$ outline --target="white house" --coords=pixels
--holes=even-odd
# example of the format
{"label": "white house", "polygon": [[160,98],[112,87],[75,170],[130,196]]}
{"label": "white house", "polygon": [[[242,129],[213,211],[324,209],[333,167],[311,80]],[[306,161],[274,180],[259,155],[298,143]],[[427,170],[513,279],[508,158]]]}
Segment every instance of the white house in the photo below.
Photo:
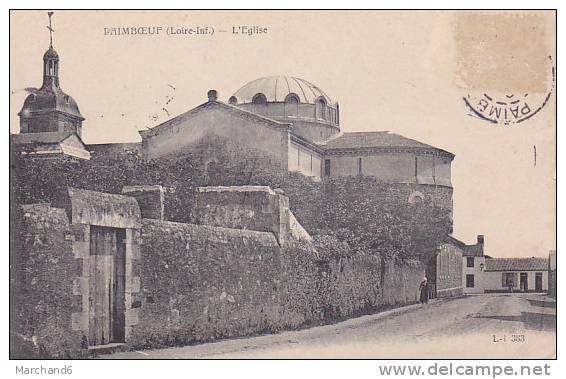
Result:
{"label": "white house", "polygon": [[477,235],[477,243],[473,245],[465,245],[463,249],[463,273],[462,278],[463,294],[475,294],[484,293],[484,290],[482,276],[486,258],[484,255],[484,235]]}
{"label": "white house", "polygon": [[548,292],[548,259],[532,257],[533,258],[497,258],[485,259],[485,265],[481,279],[483,288],[485,293],[492,292]]}

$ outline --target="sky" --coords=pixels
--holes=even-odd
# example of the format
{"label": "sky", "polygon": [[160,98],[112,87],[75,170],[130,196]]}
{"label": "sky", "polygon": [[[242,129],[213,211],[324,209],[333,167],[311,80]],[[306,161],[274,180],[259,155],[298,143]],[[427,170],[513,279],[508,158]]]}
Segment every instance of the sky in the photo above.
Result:
{"label": "sky", "polygon": [[[467,243],[475,243],[477,233],[485,235],[485,253],[495,257],[545,256],[555,247],[555,158],[556,105],[549,65],[555,55],[555,26],[553,12],[533,12],[361,11],[56,11],[53,17],[53,44],[60,57],[59,73],[61,88],[76,100],[84,118],[83,139],[88,143],[141,141],[137,132],[154,126],[207,101],[207,90],[216,89],[223,102],[247,82],[267,75],[287,75],[303,78],[317,85],[333,100],[339,102],[341,130],[345,132],[386,130],[427,143],[456,154],[452,166],[452,182],[454,189],[454,236]],[[19,132],[18,113],[30,87],[40,87],[42,78],[42,57],[49,44],[48,19],[44,11],[10,11],[10,131]],[[550,92],[550,99],[537,114],[520,124],[500,125],[472,116],[463,100],[468,94],[528,94],[537,105]],[[140,27],[162,27],[161,35],[105,35],[105,28]],[[168,28],[214,28],[214,35],[165,34]],[[267,33],[251,35],[231,33],[240,26],[267,28]]]}

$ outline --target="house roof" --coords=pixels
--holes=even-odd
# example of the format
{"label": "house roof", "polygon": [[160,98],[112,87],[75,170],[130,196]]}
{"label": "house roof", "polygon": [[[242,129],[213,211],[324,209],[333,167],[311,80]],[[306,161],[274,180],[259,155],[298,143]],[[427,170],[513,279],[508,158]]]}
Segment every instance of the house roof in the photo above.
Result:
{"label": "house roof", "polygon": [[543,271],[548,270],[548,258],[539,258],[533,257],[531,258],[493,258],[485,260],[485,271]]}
{"label": "house roof", "polygon": [[443,150],[397,134],[391,133],[387,131],[380,131],[378,132],[354,132],[341,134],[321,144],[326,150],[339,149],[379,148],[414,148],[430,150],[431,149],[445,153],[453,157],[453,154]]}
{"label": "house roof", "polygon": [[475,245],[465,245],[463,252],[463,256],[468,257],[480,257],[484,256],[483,246],[478,244],[473,244]]}
{"label": "house roof", "polygon": [[469,245],[457,239],[451,235],[446,236],[446,242],[454,244],[462,249],[462,253],[464,257],[480,257],[484,256],[483,245],[478,243],[471,245]]}

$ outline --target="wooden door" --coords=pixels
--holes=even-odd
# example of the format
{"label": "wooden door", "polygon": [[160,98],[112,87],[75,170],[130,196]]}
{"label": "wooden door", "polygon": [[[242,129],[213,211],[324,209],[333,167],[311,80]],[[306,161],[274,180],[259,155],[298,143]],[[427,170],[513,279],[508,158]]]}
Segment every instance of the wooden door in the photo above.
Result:
{"label": "wooden door", "polygon": [[536,292],[541,292],[543,291],[542,278],[543,280],[542,273],[536,273],[535,276],[535,288]]}
{"label": "wooden door", "polygon": [[122,341],[124,333],[125,261],[125,251],[123,243],[119,240],[125,232],[119,229],[91,226],[90,259],[89,302],[89,345],[99,345]]}
{"label": "wooden door", "polygon": [[521,273],[520,276],[520,290],[523,292],[528,292],[528,274],[526,273]]}

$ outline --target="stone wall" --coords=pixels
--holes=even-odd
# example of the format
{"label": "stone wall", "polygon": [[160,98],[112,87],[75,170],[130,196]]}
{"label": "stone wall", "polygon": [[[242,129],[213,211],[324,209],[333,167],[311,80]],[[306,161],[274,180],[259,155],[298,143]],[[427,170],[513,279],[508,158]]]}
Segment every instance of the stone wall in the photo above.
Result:
{"label": "stone wall", "polygon": [[[86,354],[89,343],[89,306],[90,231],[94,226],[119,228],[124,231],[125,259],[125,343],[128,348],[152,348],[201,342],[233,337],[275,332],[331,322],[388,308],[416,302],[418,285],[424,274],[424,267],[420,262],[389,259],[376,254],[336,249],[335,243],[314,241],[293,217],[286,196],[271,189],[250,191],[214,190],[200,192],[204,197],[197,201],[196,210],[216,205],[217,211],[197,213],[200,224],[179,223],[140,217],[140,210],[133,197],[70,189],[54,204],[63,208],[56,208],[48,204],[24,206],[21,225],[23,246],[16,249],[21,255],[16,263],[19,267],[17,293],[13,315],[19,323],[11,325],[11,354],[15,357],[79,357]],[[227,212],[235,204],[241,205],[233,212]],[[243,217],[252,211],[253,217]]]}
{"label": "stone wall", "polygon": [[77,295],[74,286],[75,278],[80,275],[81,268],[74,256],[72,246],[73,240],[68,217],[63,209],[52,208],[49,204],[24,206],[21,223],[22,238],[16,246],[12,245],[10,249],[15,249],[11,265],[15,265],[21,274],[17,283],[12,283],[13,296],[11,313],[10,354],[11,358],[63,358],[76,357],[87,346],[86,337],[81,331],[73,330],[72,314],[81,311],[82,307],[81,297]]}
{"label": "stone wall", "polygon": [[276,332],[308,325],[326,323],[387,308],[416,302],[419,283],[425,273],[421,263],[382,260],[379,256],[367,255],[322,258],[311,243],[292,240],[281,248],[272,233],[232,229],[203,225],[185,224],[147,219],[143,222],[141,240],[141,299],[139,323],[133,327],[129,345],[134,348],[151,348],[209,341],[224,338]]}
{"label": "stone wall", "polygon": [[463,294],[463,273],[462,260],[463,248],[454,243],[449,242],[442,245],[436,259],[436,294],[438,298],[459,296]]}
{"label": "stone wall", "polygon": [[92,277],[94,269],[91,238],[91,228],[98,227],[110,229],[121,235],[119,243],[124,249],[124,329],[125,339],[129,338],[130,329],[138,322],[138,310],[136,304],[140,283],[138,274],[139,258],[138,240],[141,221],[139,208],[134,198],[92,191],[69,188],[56,197],[55,206],[49,203],[22,206],[22,214],[12,214],[11,221],[21,229],[20,235],[11,248],[12,264],[16,266],[13,272],[17,273],[18,283],[10,283],[14,290],[13,311],[12,315],[17,322],[11,325],[11,353],[21,358],[51,357],[55,358],[76,357],[85,354],[90,342],[89,332],[93,315],[91,311],[93,282]]}
{"label": "stone wall", "polygon": [[195,223],[199,224],[274,233],[279,243],[283,243],[289,232],[290,221],[289,216],[289,201],[286,196],[276,193],[267,186],[238,186],[236,187],[198,187],[195,198],[195,202],[192,208],[195,219]]}
{"label": "stone wall", "polygon": [[180,344],[246,335],[273,330],[278,323],[280,254],[278,243],[271,233],[148,220],[143,220],[141,242],[141,303],[139,323],[132,331],[132,339],[128,342],[136,347],[151,347]]}

